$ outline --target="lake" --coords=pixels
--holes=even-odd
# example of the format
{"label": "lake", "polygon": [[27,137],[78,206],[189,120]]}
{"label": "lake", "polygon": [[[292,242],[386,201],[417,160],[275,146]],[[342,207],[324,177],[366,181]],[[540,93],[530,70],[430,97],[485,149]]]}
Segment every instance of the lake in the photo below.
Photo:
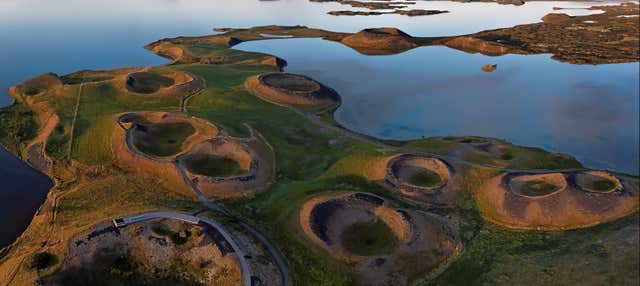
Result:
{"label": "lake", "polygon": [[[351,129],[385,138],[409,139],[425,135],[481,135],[505,138],[519,144],[538,146],[575,155],[589,166],[611,168],[638,174],[638,152],[628,148],[638,142],[638,100],[638,65],[574,66],[551,61],[545,56],[487,58],[438,47],[421,48],[398,55],[382,57],[362,56],[338,44],[314,39],[245,43],[238,48],[272,52],[286,59],[291,64],[286,70],[311,75],[340,91],[345,105],[335,114],[338,120]],[[555,7],[575,8],[563,11],[575,15],[599,12],[582,9],[593,4],[574,2],[531,2],[522,6],[500,5],[492,3],[420,2],[411,8],[448,10],[452,13],[420,17],[410,17],[398,15],[339,17],[327,15],[327,11],[351,9],[335,3],[314,3],[302,0],[261,1],[253,0],[217,1],[205,0],[113,0],[109,1],[85,0],[48,1],[40,0],[2,0],[0,4],[0,36],[3,40],[0,55],[0,90],[4,90],[28,78],[47,72],[64,74],[83,69],[107,69],[128,66],[160,65],[167,61],[141,48],[146,44],[164,37],[210,34],[213,27],[249,27],[259,25],[303,25],[337,31],[353,32],[370,27],[394,26],[416,36],[436,36],[462,34],[538,21]],[[0,208],[7,213],[0,222],[0,228],[16,230],[3,233],[0,246],[7,245],[27,226],[35,210],[45,197],[52,183],[0,148],[0,178],[4,179],[0,193]],[[481,73],[478,68],[487,63],[498,63],[498,70],[490,74]],[[11,97],[0,91],[0,106],[11,105]],[[302,52],[306,49],[313,51],[305,64]]]}
{"label": "lake", "polygon": [[0,233],[0,246],[4,246],[13,242],[26,228],[30,222],[34,213],[44,201],[49,190],[53,185],[51,180],[45,175],[31,168],[9,153],[4,149],[0,147],[0,181],[2,185],[0,192],[0,226],[2,230]]}
{"label": "lake", "polygon": [[[521,145],[538,147],[575,156],[588,167],[614,170],[634,174],[639,174],[639,128],[640,114],[639,87],[640,67],[638,63],[598,65],[575,65],[552,60],[549,55],[509,55],[494,57],[467,53],[445,47],[421,47],[397,55],[385,56],[365,56],[339,43],[316,39],[280,39],[242,43],[234,48],[242,50],[265,52],[288,60],[286,71],[308,75],[334,88],[342,95],[343,103],[335,114],[336,120],[348,128],[376,137],[388,139],[415,139],[420,137],[473,135],[500,138]],[[480,69],[484,64],[497,64],[497,70],[488,74]]]}

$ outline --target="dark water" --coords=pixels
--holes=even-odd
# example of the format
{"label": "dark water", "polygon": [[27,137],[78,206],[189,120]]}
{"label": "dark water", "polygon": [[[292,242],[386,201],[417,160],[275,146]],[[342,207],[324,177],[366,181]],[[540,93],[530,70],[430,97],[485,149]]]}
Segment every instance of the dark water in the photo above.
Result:
{"label": "dark water", "polygon": [[31,221],[33,215],[46,198],[48,191],[53,185],[51,180],[45,175],[35,170],[24,164],[17,158],[4,149],[0,147],[0,183],[0,226],[3,228],[0,232],[0,247],[5,246],[11,243],[21,234]]}
{"label": "dark water", "polygon": [[[381,138],[398,139],[414,139],[423,136],[474,135],[501,138],[524,146],[535,146],[575,156],[588,167],[614,170],[634,174],[639,174],[640,103],[639,98],[639,63],[603,65],[573,65],[552,60],[549,55],[487,57],[479,54],[469,54],[444,47],[422,47],[401,54],[389,56],[364,56],[340,44],[318,39],[285,39],[243,43],[236,49],[264,52],[285,58],[288,62],[287,71],[309,75],[336,89],[342,95],[343,103],[336,113],[336,119],[348,128]],[[481,71],[482,66],[489,63],[498,65],[497,70],[491,73]]]}
{"label": "dark water", "polygon": [[[11,104],[11,98],[4,93],[6,89],[28,78],[47,72],[64,74],[83,69],[107,69],[128,66],[158,65],[167,62],[142,48],[147,43],[166,37],[210,34],[212,27],[247,27],[259,25],[304,25],[338,31],[352,32],[374,26],[394,26],[418,36],[454,35],[535,22],[555,7],[589,7],[588,3],[566,2],[533,2],[519,7],[489,3],[468,3],[420,1],[415,8],[450,10],[451,13],[425,17],[408,17],[397,15],[370,17],[337,17],[326,15],[327,11],[345,8],[335,3],[314,3],[304,0],[259,1],[255,0],[109,0],[68,0],[56,1],[34,0],[0,0],[0,82],[0,107]],[[6,245],[25,227],[50,187],[45,178],[2,150],[0,154],[0,209],[3,215],[0,221],[0,246]],[[386,124],[388,131],[381,133],[354,122],[374,120],[371,116],[354,109],[343,109],[338,114],[342,122],[352,122],[355,129],[388,137],[408,138],[421,132],[407,133],[400,130],[411,127],[400,118]],[[359,92],[350,93],[336,81],[330,82],[343,90],[345,101],[366,100]],[[598,12],[578,9],[565,12],[581,14]],[[372,97],[369,106],[380,105],[380,98]],[[401,94],[397,95],[410,99],[411,94]],[[297,59],[291,59],[293,70]],[[360,113],[367,117],[356,119]],[[522,140],[530,144],[537,142]]]}

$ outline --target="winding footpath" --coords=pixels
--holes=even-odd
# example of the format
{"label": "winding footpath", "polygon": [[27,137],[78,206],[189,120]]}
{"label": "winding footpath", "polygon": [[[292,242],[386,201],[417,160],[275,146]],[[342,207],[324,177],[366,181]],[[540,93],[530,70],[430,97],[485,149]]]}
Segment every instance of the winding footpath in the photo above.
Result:
{"label": "winding footpath", "polygon": [[[285,261],[277,248],[262,234],[255,228],[243,220],[239,217],[232,214],[222,206],[204,195],[195,182],[189,178],[185,171],[177,160],[173,160],[172,163],[185,182],[195,193],[201,204],[209,210],[220,213],[234,220],[238,221],[239,225],[263,245],[273,258],[275,263],[279,270],[283,286],[292,286],[290,273]],[[156,212],[150,214],[151,216],[166,215],[170,214],[174,218],[186,221],[196,219],[204,221],[210,224],[215,223],[204,218],[184,215],[175,213]],[[129,139],[129,131],[117,118],[117,124],[126,132],[125,139],[128,148],[136,154],[141,155],[150,160],[158,161],[157,159],[138,151],[134,148]],[[202,90],[195,91],[180,102],[180,111],[186,113],[187,111],[187,103],[190,98],[202,92]],[[249,129],[252,138],[256,138],[258,140],[262,140],[273,150],[271,146],[259,133],[257,138],[256,133],[247,123],[243,124]],[[139,215],[125,218],[124,223],[138,219],[145,218],[150,215]],[[247,265],[246,272],[243,268],[243,278],[247,272],[249,279],[249,284],[244,285],[251,285],[251,276]],[[204,84],[206,87],[206,80],[199,78]],[[246,261],[243,253],[242,259],[246,265]],[[231,235],[227,233],[230,239]],[[116,224],[116,219],[113,223]]]}

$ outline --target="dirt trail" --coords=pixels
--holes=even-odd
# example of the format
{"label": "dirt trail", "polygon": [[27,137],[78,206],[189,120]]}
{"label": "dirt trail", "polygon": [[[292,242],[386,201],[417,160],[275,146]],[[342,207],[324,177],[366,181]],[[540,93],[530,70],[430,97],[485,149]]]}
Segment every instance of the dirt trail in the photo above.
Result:
{"label": "dirt trail", "polygon": [[73,119],[71,124],[70,139],[69,148],[67,158],[71,158],[73,147],[73,139],[75,127],[76,122],[79,109],[80,102],[82,90],[84,83],[85,82],[81,82],[78,88],[77,95],[77,100],[75,108],[74,113]]}

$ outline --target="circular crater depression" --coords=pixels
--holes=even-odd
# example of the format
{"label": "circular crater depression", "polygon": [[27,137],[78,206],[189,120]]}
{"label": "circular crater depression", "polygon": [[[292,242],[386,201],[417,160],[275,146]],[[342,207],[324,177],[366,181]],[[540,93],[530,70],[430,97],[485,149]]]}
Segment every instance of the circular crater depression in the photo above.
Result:
{"label": "circular crater depression", "polygon": [[435,215],[419,211],[397,209],[383,199],[372,194],[347,192],[348,193],[329,194],[316,197],[306,202],[302,207],[299,214],[299,221],[302,231],[310,241],[326,250],[333,257],[348,263],[364,285],[409,285],[418,276],[423,276],[457,253],[460,247],[455,237],[455,232],[444,219]]}
{"label": "circular crater depression", "polygon": [[526,197],[543,197],[551,195],[564,190],[567,188],[567,182],[563,173],[551,173],[549,174],[522,175],[513,177],[506,179],[508,180],[507,185],[509,190],[514,194]]}
{"label": "circular crater depression", "polygon": [[175,82],[173,78],[165,76],[158,74],[147,72],[136,72],[128,75],[126,79],[126,88],[131,92],[139,93],[144,94],[151,94],[156,92],[162,88],[173,86]]}
{"label": "circular crater depression", "polygon": [[142,118],[134,118],[139,121],[133,123],[130,131],[132,142],[136,149],[146,154],[158,157],[165,157],[174,155],[182,151],[182,147],[187,138],[195,133],[195,129],[191,123],[185,122],[166,122],[150,123]]}
{"label": "circular crater depression", "polygon": [[227,138],[217,138],[198,145],[190,152],[181,157],[181,160],[187,170],[194,174],[210,177],[229,177],[238,176],[249,173],[253,162],[252,153],[235,140]]}
{"label": "circular crater depression", "polygon": [[[616,178],[603,178],[605,173],[589,171],[582,172],[548,173],[544,174],[510,173],[502,174],[488,179],[474,195],[483,217],[493,222],[510,228],[548,230],[565,230],[592,226],[617,219],[636,212],[638,208],[638,194],[622,182],[616,189]],[[591,192],[583,188],[594,188]]]}
{"label": "circular crater depression", "polygon": [[262,142],[255,138],[244,139],[229,137],[217,137],[196,144],[187,152],[177,157],[179,163],[185,170],[190,178],[205,195],[216,197],[231,197],[246,196],[265,189],[271,182],[273,174],[273,157],[270,149]]}
{"label": "circular crater depression", "polygon": [[260,94],[268,100],[279,104],[307,106],[315,108],[328,108],[333,106],[337,106],[340,102],[340,97],[334,90],[306,76],[286,73],[271,73],[258,76],[258,85],[256,89]]}
{"label": "circular crater depression", "polygon": [[606,172],[602,171],[588,171],[575,174],[575,183],[581,190],[594,193],[609,193],[614,192],[618,190],[622,190],[623,186],[619,179],[612,175]]}
{"label": "circular crater depression", "polygon": [[315,242],[320,244],[335,256],[344,257],[381,255],[392,253],[402,243],[408,240],[411,235],[411,226],[407,218],[399,211],[390,208],[384,204],[384,200],[376,196],[363,193],[349,193],[322,200],[313,200],[305,204],[301,213],[301,223]]}
{"label": "circular crater depression", "polygon": [[152,219],[116,229],[111,222],[102,223],[76,235],[70,240],[64,261],[60,270],[50,276],[44,278],[46,285],[72,285],[84,280],[87,285],[241,285],[242,275],[237,256],[230,244],[216,229],[206,224],[192,224],[173,219]]}
{"label": "circular crater depression", "polygon": [[410,191],[434,191],[439,189],[446,185],[451,176],[451,171],[448,165],[440,159],[406,154],[394,157],[389,162],[387,168],[387,177],[393,184]]}

